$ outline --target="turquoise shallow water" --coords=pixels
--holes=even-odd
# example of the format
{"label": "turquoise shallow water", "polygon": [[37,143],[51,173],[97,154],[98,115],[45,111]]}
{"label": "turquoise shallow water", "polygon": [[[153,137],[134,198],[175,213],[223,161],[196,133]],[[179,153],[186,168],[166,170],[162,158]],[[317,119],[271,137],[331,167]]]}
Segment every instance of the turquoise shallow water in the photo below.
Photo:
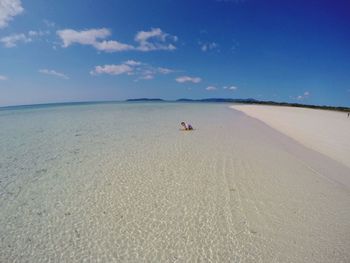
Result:
{"label": "turquoise shallow water", "polygon": [[[270,129],[223,104],[157,103],[105,103],[55,106],[39,106],[0,110],[0,262],[118,262],[122,261],[135,262],[145,261],[174,262],[212,261],[221,262],[282,262],[302,262],[306,259],[341,261],[349,257],[348,248],[349,210],[337,215],[338,206],[349,207],[349,194],[319,177],[303,164],[279,135],[274,134]],[[192,132],[179,132],[180,121],[189,121],[197,129]],[[308,190],[307,185],[313,185],[313,191]]]}
{"label": "turquoise shallow water", "polygon": [[[207,116],[218,117],[211,109],[224,107],[209,104],[205,105],[176,104],[172,103],[113,103],[111,104],[95,104],[23,107],[0,111],[0,139],[1,217],[2,258],[6,261],[30,259],[34,262],[68,258],[93,260],[102,259],[108,261],[121,256],[134,256],[129,249],[133,249],[134,233],[128,235],[117,233],[109,237],[108,227],[122,227],[129,222],[122,221],[119,214],[134,208],[127,206],[131,203],[139,209],[149,209],[146,202],[142,208],[141,202],[143,198],[148,198],[151,203],[158,198],[158,202],[164,202],[164,196],[159,198],[158,193],[153,197],[147,196],[153,192],[148,189],[152,180],[158,180],[162,173],[173,177],[177,173],[186,173],[187,165],[182,167],[178,160],[178,154],[193,144],[189,141],[192,134],[179,133],[180,121],[192,120],[195,127],[211,125]],[[118,256],[112,255],[114,246],[123,248]],[[164,189],[162,195],[167,195],[170,189]]]}

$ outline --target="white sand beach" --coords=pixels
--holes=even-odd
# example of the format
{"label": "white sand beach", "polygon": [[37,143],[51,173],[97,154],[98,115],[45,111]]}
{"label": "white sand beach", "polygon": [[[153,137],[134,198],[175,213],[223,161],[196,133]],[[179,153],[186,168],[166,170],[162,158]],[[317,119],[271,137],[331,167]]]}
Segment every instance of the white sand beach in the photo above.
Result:
{"label": "white sand beach", "polygon": [[275,129],[287,135],[306,146],[321,153],[350,167],[350,118],[347,118],[347,113],[343,112],[302,108],[277,106],[253,105],[235,105],[231,107],[263,122]]}
{"label": "white sand beach", "polygon": [[[70,106],[26,109],[0,112],[0,171],[0,262],[297,262],[350,262],[350,187],[331,178],[336,174],[343,177],[350,174],[350,169],[329,157],[307,148],[261,122],[223,104],[157,103],[140,104],[123,103],[117,104]],[[188,121],[197,129],[192,132],[179,132],[179,121]]]}

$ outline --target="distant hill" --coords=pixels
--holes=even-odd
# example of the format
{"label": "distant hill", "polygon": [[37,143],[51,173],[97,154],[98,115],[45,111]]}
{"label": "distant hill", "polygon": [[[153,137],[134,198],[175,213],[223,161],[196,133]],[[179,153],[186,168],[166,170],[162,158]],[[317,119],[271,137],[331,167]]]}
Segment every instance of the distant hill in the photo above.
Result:
{"label": "distant hill", "polygon": [[[294,103],[281,102],[269,101],[262,101],[256,100],[252,98],[244,99],[240,99],[220,98],[210,98],[206,99],[194,100],[191,101],[204,102],[214,102],[235,103],[254,104],[267,105],[286,106],[295,107],[299,107],[317,109],[333,110],[350,112],[350,108],[348,107],[339,107],[324,105],[313,105]],[[183,102],[186,99],[182,99]]]}
{"label": "distant hill", "polygon": [[[252,104],[271,105],[281,106],[298,107],[306,108],[319,109],[330,110],[343,111],[350,112],[350,108],[348,107],[339,107],[324,105],[313,105],[294,103],[279,102],[269,101],[255,101],[251,103],[248,104]],[[244,102],[242,103],[246,103],[248,102]]]}
{"label": "distant hill", "polygon": [[128,99],[125,101],[130,102],[144,102],[142,101],[149,102],[161,102],[165,100],[158,98],[138,98],[136,99]]}
{"label": "distant hill", "polygon": [[218,102],[229,103],[227,102],[234,103],[252,103],[257,102],[257,100],[249,98],[250,99],[239,99],[221,98],[215,98],[199,99],[197,100],[189,99],[181,98],[183,99],[178,99],[177,102]]}
{"label": "distant hill", "polygon": [[246,103],[252,103],[257,101],[254,99],[248,98],[250,99],[238,99],[220,98],[216,98],[198,99],[189,99],[184,98],[176,100],[178,102],[215,102],[232,103],[241,103],[239,102]]}
{"label": "distant hill", "polygon": [[[244,99],[222,98],[216,98],[196,99],[192,99],[182,98],[175,101],[178,102],[199,102],[197,103],[205,102],[228,103],[237,103],[250,104],[271,105],[282,106],[299,107],[317,109],[333,110],[350,112],[350,108],[348,107],[339,107],[323,105],[313,105],[294,103],[281,102],[269,101],[262,101],[251,98]],[[157,98],[141,98],[137,99],[128,99],[127,101],[131,102],[133,101],[156,102],[166,102],[166,100],[161,99]],[[172,101],[167,101],[169,102],[174,102]]]}

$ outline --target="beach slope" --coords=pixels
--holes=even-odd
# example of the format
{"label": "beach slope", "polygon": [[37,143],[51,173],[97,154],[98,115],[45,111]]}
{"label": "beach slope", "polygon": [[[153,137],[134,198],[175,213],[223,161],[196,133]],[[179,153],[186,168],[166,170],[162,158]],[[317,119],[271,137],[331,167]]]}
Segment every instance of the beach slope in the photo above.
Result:
{"label": "beach slope", "polygon": [[292,138],[305,146],[321,153],[349,167],[350,167],[350,118],[347,118],[347,113],[333,111],[279,106],[245,105],[235,105],[231,107],[263,122],[273,128]]}

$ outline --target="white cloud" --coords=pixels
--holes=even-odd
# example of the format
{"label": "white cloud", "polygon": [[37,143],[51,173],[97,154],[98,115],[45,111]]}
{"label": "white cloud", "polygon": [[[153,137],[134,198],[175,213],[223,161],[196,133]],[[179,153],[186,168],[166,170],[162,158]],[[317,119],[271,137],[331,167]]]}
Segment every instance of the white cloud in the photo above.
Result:
{"label": "white cloud", "polygon": [[91,76],[92,75],[107,74],[113,75],[130,74],[128,75],[132,74],[133,70],[129,65],[123,64],[115,65],[111,64],[113,65],[96,66],[94,70],[90,71]]}
{"label": "white cloud", "polygon": [[160,28],[154,28],[156,29],[151,29],[151,31],[140,31],[137,33],[135,37],[135,41],[139,42],[143,42],[147,41],[151,38],[157,38],[165,42],[166,34],[164,34]]}
{"label": "white cloud", "polygon": [[13,34],[9,36],[3,37],[0,40],[0,41],[5,47],[10,48],[15,47],[19,41],[20,42],[27,43],[32,41],[32,39],[31,38],[26,36],[26,35],[22,33],[20,34]]}
{"label": "white cloud", "polygon": [[39,32],[31,30],[28,32],[29,37],[30,36],[36,36],[40,33]]}
{"label": "white cloud", "polygon": [[5,47],[10,48],[17,46],[18,43],[28,43],[33,41],[33,40],[45,35],[47,35],[51,32],[47,31],[43,31],[39,30],[39,31],[30,30],[27,34],[22,33],[18,34],[14,34],[4,37],[1,38],[0,41]]}
{"label": "white cloud", "polygon": [[204,52],[211,50],[217,49],[218,48],[218,44],[214,42],[208,43],[201,43],[200,41],[201,49]]}
{"label": "white cloud", "polygon": [[149,80],[154,79],[154,75],[146,75],[141,77],[140,78],[140,79],[147,80]]}
{"label": "white cloud", "polygon": [[137,69],[138,73],[142,76],[137,80],[147,80],[154,79],[154,78],[157,74],[161,74],[164,75],[169,74],[175,72],[174,70],[166,68],[160,67],[156,68],[146,64],[145,63],[142,67],[138,67]]}
{"label": "white cloud", "polygon": [[66,48],[74,44],[89,45],[95,48],[100,51],[111,52],[117,52],[133,50],[143,51],[166,50],[173,50],[177,48],[170,42],[176,42],[178,37],[169,35],[158,28],[154,29],[150,31],[141,31],[137,33],[134,40],[137,42],[138,46],[134,46],[129,44],[125,44],[115,40],[106,40],[111,34],[110,30],[105,28],[101,28],[99,29],[91,29],[79,31],[74,30],[70,29],[59,30],[56,32],[62,41],[62,47]]}
{"label": "white cloud", "polygon": [[306,91],[302,94],[304,95],[301,95],[297,96],[297,99],[300,100],[306,99],[310,96],[310,92],[308,91]]}
{"label": "white cloud", "polygon": [[77,31],[70,29],[59,30],[56,32],[58,36],[62,39],[63,43],[62,47],[67,47],[75,43],[78,43],[84,45],[94,45],[97,41],[97,39],[104,39],[110,35],[110,31],[108,29],[102,28],[100,29],[93,29],[81,31]]}
{"label": "white cloud", "polygon": [[167,68],[158,67],[158,69],[157,69],[159,73],[164,74],[168,74],[173,72],[175,71]]}
{"label": "white cloud", "polygon": [[46,19],[43,20],[43,21],[46,26],[49,27],[55,27],[55,23]]}
{"label": "white cloud", "polygon": [[121,43],[117,41],[111,40],[107,41],[97,42],[93,45],[97,50],[108,52],[114,52],[125,51],[134,49],[134,47],[130,45]]}
{"label": "white cloud", "polygon": [[159,28],[153,28],[149,31],[139,31],[136,35],[134,39],[135,41],[139,43],[137,50],[143,51],[164,50],[175,50],[176,48],[173,44],[168,42],[175,42],[179,39],[178,38],[177,36],[173,36],[169,34],[164,32]]}
{"label": "white cloud", "polygon": [[113,40],[103,40],[112,34],[107,28],[101,28],[99,29],[93,29],[78,31],[71,29],[58,30],[56,33],[61,38],[63,42],[62,47],[68,47],[71,45],[75,44],[88,45],[92,46],[98,50],[107,52],[111,52],[124,51],[134,49],[131,45],[121,43],[117,41]]}
{"label": "white cloud", "polygon": [[209,86],[205,89],[208,91],[213,91],[218,89],[214,86]]}
{"label": "white cloud", "polygon": [[139,66],[143,63],[138,61],[132,60],[128,60],[123,63],[130,66]]}
{"label": "white cloud", "polygon": [[227,90],[231,90],[234,91],[238,89],[238,87],[234,86],[223,86],[223,89]]}
{"label": "white cloud", "polygon": [[184,83],[188,82],[197,83],[201,82],[201,78],[197,77],[182,76],[177,78],[176,77],[176,81],[179,83]]}
{"label": "white cloud", "polygon": [[63,42],[62,47],[66,48],[75,43],[83,45],[90,45],[101,51],[110,52],[124,51],[134,49],[131,45],[124,44],[117,41],[111,40],[103,40],[112,34],[109,29],[103,28],[100,29],[92,29],[80,31],[69,29],[59,30],[56,32]]}
{"label": "white cloud", "polygon": [[30,30],[28,33],[28,36],[33,37],[38,37],[46,35],[50,33],[49,31],[43,31],[39,30],[39,31]]}
{"label": "white cloud", "polygon": [[54,70],[42,69],[40,69],[39,72],[40,73],[54,76],[59,77],[64,79],[68,79],[70,78],[66,75],[62,73],[58,72]]}
{"label": "white cloud", "polygon": [[2,80],[3,81],[8,79],[6,76],[2,75],[0,75],[0,82]]}
{"label": "white cloud", "polygon": [[154,79],[157,74],[168,74],[175,71],[170,69],[159,67],[157,68],[145,63],[139,61],[131,60],[127,60],[120,64],[112,65],[96,66],[89,74],[94,75],[103,74],[118,75],[124,74],[136,76],[136,79],[133,81],[145,80],[149,80]]}
{"label": "white cloud", "polygon": [[18,15],[23,12],[24,9],[23,8],[20,0],[0,0],[0,28],[3,28],[7,26],[9,22],[13,19],[14,16]]}

